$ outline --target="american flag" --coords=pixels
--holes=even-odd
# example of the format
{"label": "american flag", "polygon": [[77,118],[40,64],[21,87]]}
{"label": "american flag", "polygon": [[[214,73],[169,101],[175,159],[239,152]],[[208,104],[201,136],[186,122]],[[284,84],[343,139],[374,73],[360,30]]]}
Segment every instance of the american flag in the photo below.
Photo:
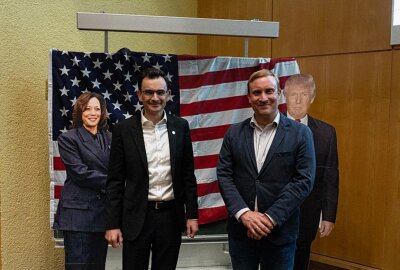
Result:
{"label": "american flag", "polygon": [[[207,224],[227,218],[227,212],[218,188],[215,168],[224,134],[231,124],[241,121],[251,116],[252,112],[247,99],[247,80],[252,73],[260,69],[270,69],[279,77],[282,89],[286,80],[290,75],[299,73],[299,68],[294,58],[269,59],[264,58],[212,57],[134,52],[124,48],[115,53],[98,53],[51,50],[49,58],[49,83],[48,87],[49,97],[49,112],[50,186],[51,201],[50,210],[50,220],[52,225],[57,205],[66,175],[64,167],[60,158],[56,138],[63,132],[67,131],[71,123],[73,106],[81,92],[92,91],[101,94],[107,102],[108,120],[111,132],[114,123],[130,117],[142,107],[135,93],[138,89],[137,79],[140,72],[149,65],[165,71],[172,94],[165,109],[169,113],[178,115],[188,120],[190,126],[195,160],[195,173],[198,184],[199,224]],[[279,107],[282,112],[286,110],[285,101],[282,94]]]}

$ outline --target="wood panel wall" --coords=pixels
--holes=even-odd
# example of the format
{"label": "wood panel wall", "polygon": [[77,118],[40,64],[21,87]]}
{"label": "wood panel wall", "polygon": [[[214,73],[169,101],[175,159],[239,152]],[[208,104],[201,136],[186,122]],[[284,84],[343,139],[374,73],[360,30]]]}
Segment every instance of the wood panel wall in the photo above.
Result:
{"label": "wood panel wall", "polygon": [[386,206],[384,210],[385,214],[385,219],[382,226],[385,232],[384,247],[385,254],[384,259],[383,269],[400,269],[400,258],[399,254],[400,246],[400,50],[394,50],[392,57],[392,70],[390,104],[389,129],[388,136],[388,141],[390,146],[388,152],[388,162],[389,180],[383,192],[385,192]]}
{"label": "wood panel wall", "polygon": [[[256,18],[280,22],[280,38],[266,41],[254,40],[249,50],[249,56],[260,57],[296,57],[302,72],[313,74],[317,85],[317,97],[311,109],[311,114],[334,125],[337,130],[338,137],[340,172],[340,187],[338,217],[334,232],[330,237],[316,240],[313,245],[313,252],[319,257],[325,257],[341,262],[342,266],[348,264],[350,269],[396,269],[400,269],[400,195],[400,52],[390,46],[391,0],[253,0],[249,1],[201,0],[198,4],[199,17],[238,19],[249,19]],[[243,56],[242,40],[222,37],[198,37],[198,53],[204,55],[220,55]]]}
{"label": "wood panel wall", "polygon": [[273,0],[273,21],[280,21],[280,37],[273,41],[272,54],[276,57],[287,55],[296,56],[302,56],[343,53],[350,53],[380,50],[390,50],[390,35],[391,13],[391,0],[300,0],[296,1],[290,0]]}
{"label": "wood panel wall", "polygon": [[[203,18],[233,19],[242,20],[248,20],[257,19],[265,21],[272,21],[272,0],[259,1],[227,0],[220,1],[216,0],[200,0],[198,3],[198,17]],[[237,56],[244,56],[244,39],[239,37],[198,36],[198,54],[201,55]],[[249,50],[249,57],[265,56],[270,54],[271,48],[271,39],[265,39],[249,38],[248,46]]]}

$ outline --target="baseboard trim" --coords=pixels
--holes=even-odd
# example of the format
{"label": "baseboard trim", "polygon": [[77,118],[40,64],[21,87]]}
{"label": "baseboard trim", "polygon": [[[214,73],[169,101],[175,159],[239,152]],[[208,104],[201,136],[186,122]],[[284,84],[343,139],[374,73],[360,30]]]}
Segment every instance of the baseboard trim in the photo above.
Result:
{"label": "baseboard trim", "polygon": [[343,260],[314,253],[311,253],[310,259],[313,261],[337,267],[344,269],[351,270],[381,270],[380,268],[376,268],[363,265]]}

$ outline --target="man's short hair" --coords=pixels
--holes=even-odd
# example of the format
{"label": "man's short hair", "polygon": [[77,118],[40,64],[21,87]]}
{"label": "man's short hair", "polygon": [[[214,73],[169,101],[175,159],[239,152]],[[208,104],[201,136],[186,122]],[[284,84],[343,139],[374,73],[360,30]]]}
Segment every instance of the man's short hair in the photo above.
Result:
{"label": "man's short hair", "polygon": [[156,79],[160,77],[164,79],[166,83],[167,89],[165,90],[169,89],[169,82],[164,72],[159,69],[158,69],[151,67],[146,67],[141,73],[138,79],[138,86],[141,91],[142,89],[142,83],[145,78],[152,79]]}
{"label": "man's short hair", "polygon": [[285,91],[291,87],[293,85],[297,85],[305,88],[310,90],[311,92],[311,97],[314,98],[316,94],[316,85],[312,75],[308,74],[296,74],[291,76],[286,80],[285,85]]}

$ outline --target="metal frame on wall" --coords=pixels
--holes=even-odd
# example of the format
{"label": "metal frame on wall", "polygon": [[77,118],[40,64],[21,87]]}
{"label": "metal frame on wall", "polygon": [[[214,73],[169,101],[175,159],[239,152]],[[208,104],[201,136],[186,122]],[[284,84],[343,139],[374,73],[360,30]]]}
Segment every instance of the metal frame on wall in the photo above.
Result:
{"label": "metal frame on wall", "polygon": [[196,35],[207,35],[245,37],[244,52],[244,57],[248,56],[248,37],[259,38],[275,38],[279,36],[279,22],[273,22],[256,20],[238,20],[218,19],[202,18],[180,17],[158,16],[100,13],[77,12],[77,28],[80,30],[105,31],[105,52],[108,52],[108,31],[123,32],[158,33],[173,34]]}

